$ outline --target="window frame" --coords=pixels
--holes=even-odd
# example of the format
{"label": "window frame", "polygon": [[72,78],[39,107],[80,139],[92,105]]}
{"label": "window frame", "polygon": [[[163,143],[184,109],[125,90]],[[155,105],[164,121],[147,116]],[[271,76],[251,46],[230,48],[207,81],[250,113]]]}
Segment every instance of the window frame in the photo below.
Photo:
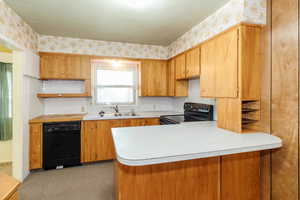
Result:
{"label": "window frame", "polygon": [[[121,66],[115,67],[108,63],[104,62],[98,62],[94,63],[94,82],[93,80],[94,88],[94,104],[98,105],[107,106],[114,105],[131,106],[135,106],[137,105],[138,83],[138,64],[136,63],[131,63],[127,64],[127,63]],[[133,85],[97,85],[98,81],[97,70],[105,70],[105,67],[107,70],[124,71],[132,71],[133,73]],[[111,102],[107,103],[103,102],[98,102],[98,89],[101,88],[132,88],[133,90],[133,102]],[[126,68],[132,68],[132,70],[126,70]],[[123,70],[119,69],[123,68]]]}

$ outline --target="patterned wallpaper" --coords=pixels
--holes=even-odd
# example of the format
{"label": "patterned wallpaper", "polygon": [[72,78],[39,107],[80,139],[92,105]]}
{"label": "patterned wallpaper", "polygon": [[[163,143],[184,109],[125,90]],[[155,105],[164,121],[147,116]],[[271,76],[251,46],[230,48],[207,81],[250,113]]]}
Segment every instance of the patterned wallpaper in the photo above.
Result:
{"label": "patterned wallpaper", "polygon": [[200,43],[229,28],[241,22],[245,22],[255,24],[266,24],[266,0],[232,0],[224,6],[208,17],[203,21],[194,27],[168,46],[169,57],[172,57]]}
{"label": "patterned wallpaper", "polygon": [[171,57],[188,49],[240,22],[244,22],[258,24],[266,24],[266,0],[231,0],[224,6],[208,17],[203,21],[184,34],[175,41],[166,47],[162,46],[137,44],[82,39],[62,37],[39,35],[27,24],[10,8],[6,4],[3,0],[0,0],[0,36],[2,35],[10,39],[20,46],[33,51],[61,52],[66,53],[88,54],[104,56],[126,57],[131,58],[146,58],[165,59]]}
{"label": "patterned wallpaper", "polygon": [[72,38],[40,35],[39,38],[39,51],[54,52],[72,53],[83,54],[106,56],[136,58],[142,58],[163,59],[167,58],[168,54],[168,50],[165,46],[148,45],[128,43],[114,42],[103,41]]}
{"label": "patterned wallpaper", "polygon": [[21,48],[29,49],[30,50],[34,52],[38,51],[37,50],[38,42],[37,44],[38,34],[20,17],[2,0],[0,0],[0,35],[10,39],[11,40],[15,43]]}

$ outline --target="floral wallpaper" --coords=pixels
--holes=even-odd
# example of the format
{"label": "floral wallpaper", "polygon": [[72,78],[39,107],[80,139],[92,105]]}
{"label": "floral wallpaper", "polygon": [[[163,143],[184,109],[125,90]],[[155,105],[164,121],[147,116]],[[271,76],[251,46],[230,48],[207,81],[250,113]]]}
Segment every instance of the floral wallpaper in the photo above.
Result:
{"label": "floral wallpaper", "polygon": [[137,44],[105,41],[82,39],[74,38],[39,35],[25,22],[2,0],[0,0],[0,36],[3,36],[11,40],[21,47],[32,50],[34,52],[38,51],[55,52],[72,53],[108,56],[135,58],[142,58],[165,59],[176,55],[188,49],[241,22],[245,22],[255,24],[266,24],[266,0],[231,0],[224,6],[211,15],[173,42],[168,46],[164,46]]}
{"label": "floral wallpaper", "polygon": [[242,21],[245,22],[255,24],[261,24],[265,25],[267,22],[267,0],[244,0],[244,13]]}
{"label": "floral wallpaper", "polygon": [[224,6],[208,17],[183,35],[175,41],[168,46],[169,57],[172,57],[200,43],[229,28],[242,22],[245,22],[253,24],[266,24],[266,0],[231,0]]}
{"label": "floral wallpaper", "polygon": [[38,38],[38,34],[20,17],[2,0],[0,0],[0,36],[3,36],[13,41],[18,47],[28,49],[34,52],[38,51],[37,50],[38,42],[37,44]]}
{"label": "floral wallpaper", "polygon": [[106,56],[118,57],[139,58],[166,59],[168,55],[168,50],[165,46],[148,45],[127,43],[113,42],[94,40],[80,39],[64,37],[60,37],[40,35],[39,38],[39,51],[52,52],[74,53],[79,54],[84,54]]}

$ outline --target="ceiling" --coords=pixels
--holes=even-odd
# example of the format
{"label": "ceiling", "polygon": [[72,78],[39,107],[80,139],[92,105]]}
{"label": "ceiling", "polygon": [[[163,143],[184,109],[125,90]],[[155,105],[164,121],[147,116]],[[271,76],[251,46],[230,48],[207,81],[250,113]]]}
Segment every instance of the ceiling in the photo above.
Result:
{"label": "ceiling", "polygon": [[6,3],[40,34],[88,39],[104,40],[108,41],[125,42],[159,45],[168,45],[183,34],[215,11],[230,0],[5,0]]}

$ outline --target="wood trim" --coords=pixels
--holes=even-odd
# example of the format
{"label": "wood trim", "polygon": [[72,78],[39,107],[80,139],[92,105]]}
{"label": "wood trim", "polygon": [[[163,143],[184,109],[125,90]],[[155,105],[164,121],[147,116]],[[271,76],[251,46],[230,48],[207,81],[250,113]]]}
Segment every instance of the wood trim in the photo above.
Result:
{"label": "wood trim", "polygon": [[20,184],[21,183],[14,178],[7,175],[3,173],[0,173],[0,199],[3,200],[11,200],[16,199],[15,196],[17,196],[17,190]]}

